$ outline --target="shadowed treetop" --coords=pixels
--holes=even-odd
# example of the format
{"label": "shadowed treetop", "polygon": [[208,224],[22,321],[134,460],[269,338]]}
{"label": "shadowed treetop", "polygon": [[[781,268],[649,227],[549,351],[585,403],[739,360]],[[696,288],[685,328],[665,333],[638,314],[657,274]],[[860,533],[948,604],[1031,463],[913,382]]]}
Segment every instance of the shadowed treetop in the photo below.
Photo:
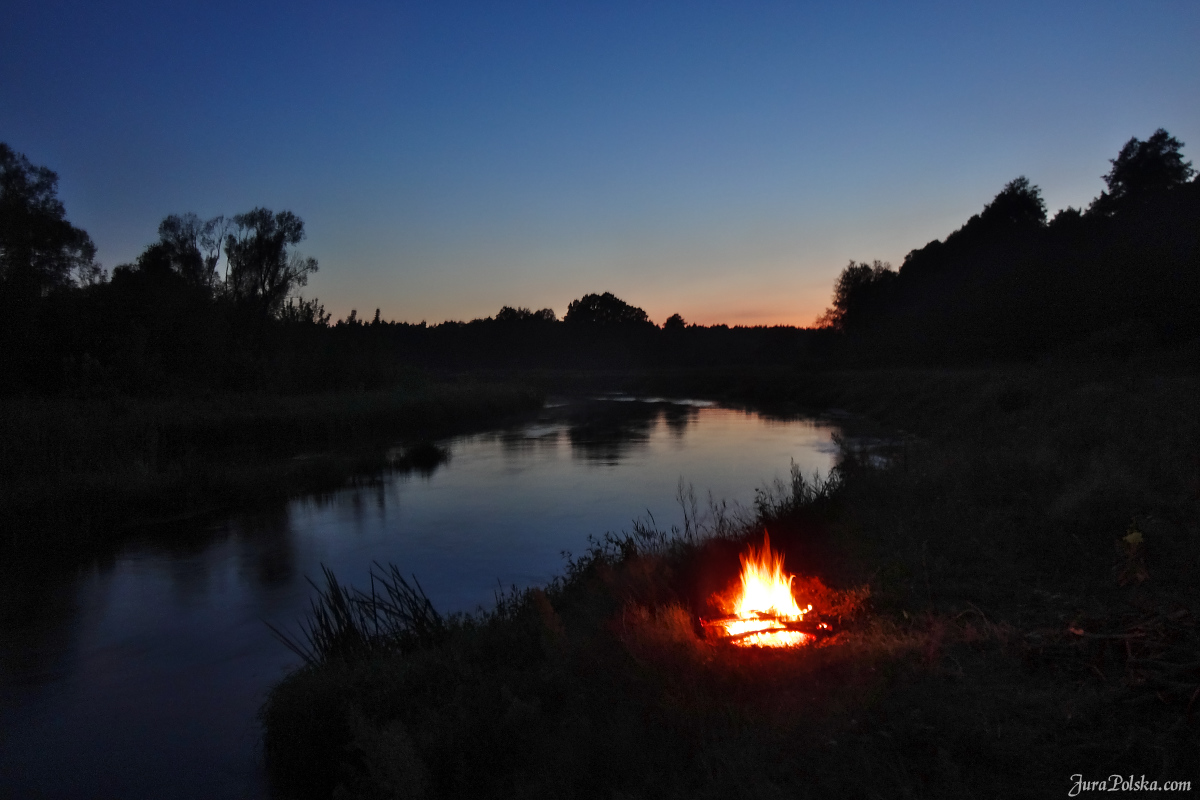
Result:
{"label": "shadowed treetop", "polygon": [[1103,177],[1108,187],[1093,203],[1091,210],[1105,216],[1110,215],[1125,207],[1142,203],[1149,197],[1185,183],[1196,173],[1190,161],[1184,161],[1181,151],[1184,144],[1160,127],[1145,142],[1133,137],[1124,145],[1116,158],[1110,160],[1112,167]]}
{"label": "shadowed treetop", "polygon": [[1047,212],[1040,188],[1033,184],[1023,175],[1008,183],[984,209],[979,216],[981,222],[990,225],[1031,228],[1046,224]]}
{"label": "shadowed treetop", "polygon": [[557,317],[552,309],[544,308],[537,311],[533,311],[525,307],[517,307],[503,306],[494,318],[496,322],[508,324],[512,323],[545,322],[557,322]]}
{"label": "shadowed treetop", "polygon": [[619,299],[609,292],[602,294],[588,294],[570,303],[563,321],[569,323],[581,323],[597,325],[652,325],[646,312]]}

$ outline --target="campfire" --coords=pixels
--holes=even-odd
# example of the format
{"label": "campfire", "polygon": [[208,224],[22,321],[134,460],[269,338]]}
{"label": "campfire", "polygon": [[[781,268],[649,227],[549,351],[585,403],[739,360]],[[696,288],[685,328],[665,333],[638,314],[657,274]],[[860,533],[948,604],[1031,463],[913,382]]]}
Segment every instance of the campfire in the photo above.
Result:
{"label": "campfire", "polygon": [[829,625],[804,618],[814,613],[812,603],[802,607],[797,603],[793,593],[794,575],[784,572],[782,555],[771,550],[768,535],[764,530],[763,546],[758,550],[751,544],[748,553],[741,555],[742,568],[739,585],[735,585],[726,596],[715,598],[727,616],[702,621],[706,628],[728,641],[741,646],[780,647],[795,647],[807,644],[818,634],[829,630]]}

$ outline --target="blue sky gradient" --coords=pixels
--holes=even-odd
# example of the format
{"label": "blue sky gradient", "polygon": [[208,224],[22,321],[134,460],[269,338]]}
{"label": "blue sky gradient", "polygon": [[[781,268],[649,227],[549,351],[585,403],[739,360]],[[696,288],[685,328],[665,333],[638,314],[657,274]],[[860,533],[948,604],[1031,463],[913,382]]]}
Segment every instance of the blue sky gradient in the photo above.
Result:
{"label": "blue sky gradient", "polygon": [[1041,186],[1050,210],[1087,204],[1103,187],[1101,177],[1125,140],[1165,127],[1194,151],[1200,140],[1200,2],[939,4],[671,3],[135,3],[23,2],[10,3],[0,33],[0,140],[57,171],[68,217],[91,234],[106,267],[130,261],[155,238],[158,221],[168,213],[233,214],[261,205],[300,214],[309,234],[301,249],[322,265],[309,287],[337,317],[381,308],[384,319],[433,322],[493,315],[503,304],[555,309],[588,292],[612,291],[660,322],[673,312],[704,324],[808,324],[828,304],[832,282],[849,259],[901,261],[907,251],[950,233],[1018,174]]}

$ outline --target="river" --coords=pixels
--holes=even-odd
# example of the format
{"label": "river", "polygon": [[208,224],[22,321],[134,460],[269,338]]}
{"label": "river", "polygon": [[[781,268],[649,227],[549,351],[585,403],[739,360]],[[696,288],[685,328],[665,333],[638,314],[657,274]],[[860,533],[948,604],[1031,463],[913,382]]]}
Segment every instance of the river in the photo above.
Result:
{"label": "river", "polygon": [[609,397],[548,403],[540,413],[509,428],[442,441],[451,458],[431,472],[392,473],[373,483],[295,500],[129,542],[115,556],[62,576],[10,576],[21,609],[9,609],[0,632],[0,798],[266,798],[256,714],[268,690],[298,659],[270,634],[266,623],[294,629],[314,593],[306,578],[319,578],[325,564],[344,582],[362,585],[373,561],[396,564],[418,579],[439,612],[469,612],[492,603],[498,587],[541,585],[562,571],[564,552],[583,552],[590,536],[631,528],[632,520],[651,516],[660,529],[683,522],[677,496],[681,480],[693,487],[703,506],[708,494],[731,505],[751,506],[755,489],[788,475],[792,460],[807,474],[827,474],[834,462],[833,425],[803,417],[769,415],[694,401]]}

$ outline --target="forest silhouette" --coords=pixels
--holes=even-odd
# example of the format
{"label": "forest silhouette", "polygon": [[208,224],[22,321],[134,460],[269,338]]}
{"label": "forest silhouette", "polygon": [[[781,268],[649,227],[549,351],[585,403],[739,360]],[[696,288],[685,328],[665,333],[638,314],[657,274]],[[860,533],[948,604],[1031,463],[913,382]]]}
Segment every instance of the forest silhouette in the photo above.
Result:
{"label": "forest silhouette", "polygon": [[433,325],[362,318],[355,311],[335,323],[319,301],[298,294],[318,265],[296,249],[305,236],[303,220],[291,212],[262,209],[206,220],[190,213],[165,216],[153,241],[133,263],[116,266],[110,277],[95,263],[95,246],[86,232],[71,225],[57,193],[57,175],[0,143],[0,371],[4,394],[85,394],[98,391],[166,395],[255,390],[297,393],[390,386],[412,370],[637,369],[772,365],[793,366],[978,364],[1029,360],[1055,350],[1115,354],[1178,346],[1200,335],[1200,186],[1178,140],[1161,128],[1144,141],[1132,137],[1110,163],[1105,190],[1085,210],[1067,208],[1048,220],[1040,189],[1023,176],[1012,181],[959,229],[908,254],[898,270],[883,262],[850,262],[835,283],[831,308],[810,328],[688,325],[677,313],[657,327],[643,310],[605,292],[573,300],[561,321],[552,309],[502,308],[494,317]]}
{"label": "forest silhouette", "polygon": [[1023,176],[1009,182],[983,210],[950,235],[909,252],[898,271],[883,263],[850,263],[836,282],[833,304],[820,321],[843,334],[847,358],[873,362],[971,363],[1030,359],[1065,345],[1110,354],[1175,345],[1197,338],[1200,329],[1200,189],[1190,162],[1183,161],[1180,142],[1160,128],[1146,141],[1130,138],[1103,176],[1108,188],[1085,210],[1065,208],[1048,221],[1040,190]]}

